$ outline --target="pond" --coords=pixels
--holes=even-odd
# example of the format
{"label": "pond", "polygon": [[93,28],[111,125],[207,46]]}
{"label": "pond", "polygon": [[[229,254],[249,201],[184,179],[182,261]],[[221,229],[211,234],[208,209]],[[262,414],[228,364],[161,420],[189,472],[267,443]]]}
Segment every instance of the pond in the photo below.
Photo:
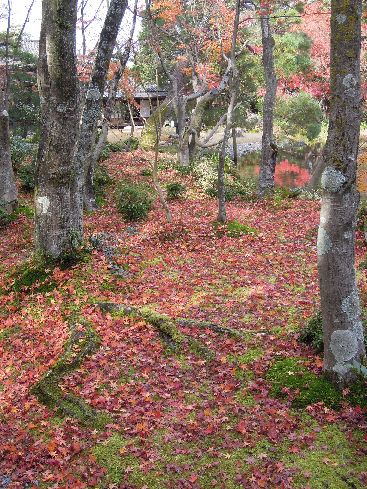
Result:
{"label": "pond", "polygon": [[[301,188],[306,186],[310,182],[312,169],[315,163],[315,157],[308,154],[304,156],[296,156],[289,153],[279,152],[275,171],[275,185],[278,187],[294,188],[296,187]],[[257,178],[259,173],[261,158],[261,151],[254,151],[243,156],[239,160],[238,171],[242,179]]]}

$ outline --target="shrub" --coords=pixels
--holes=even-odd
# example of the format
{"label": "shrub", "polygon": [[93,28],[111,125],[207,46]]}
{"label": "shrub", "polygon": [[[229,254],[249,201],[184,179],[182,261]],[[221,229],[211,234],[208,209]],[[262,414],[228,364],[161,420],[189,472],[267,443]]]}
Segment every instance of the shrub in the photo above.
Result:
{"label": "shrub", "polygon": [[301,330],[300,337],[301,342],[311,346],[319,353],[323,351],[323,341],[322,318],[320,310],[315,315],[311,317]]}
{"label": "shrub", "polygon": [[132,151],[138,149],[139,145],[139,140],[136,138],[132,137],[127,139],[123,141],[112,143],[108,143],[108,147],[110,151],[111,152],[123,152]]}
{"label": "shrub", "polygon": [[95,172],[94,177],[94,184],[96,189],[109,185],[112,183],[112,179],[108,172],[106,167],[102,165],[98,165]]}
{"label": "shrub", "polygon": [[103,148],[99,156],[98,162],[99,161],[105,161],[110,157],[111,151],[108,144],[106,144]]}
{"label": "shrub", "polygon": [[14,214],[9,214],[0,208],[0,229],[7,226],[9,224],[14,221],[15,217]]}
{"label": "shrub", "polygon": [[192,171],[192,167],[190,166],[177,165],[175,168],[177,172],[181,174],[181,175],[185,175],[185,176],[189,175]]}
{"label": "shrub", "polygon": [[22,189],[26,191],[33,191],[35,187],[35,178],[36,166],[35,162],[31,162],[31,163],[24,164],[20,167],[18,171],[18,175]]}
{"label": "shrub", "polygon": [[152,170],[148,168],[143,168],[140,173],[141,176],[147,177],[151,177],[153,174]]}
{"label": "shrub", "polygon": [[357,219],[357,229],[361,231],[364,231],[366,227],[367,221],[367,199],[361,199],[360,205],[358,210]]}
{"label": "shrub", "polygon": [[28,141],[19,136],[13,136],[11,139],[11,157],[13,166],[17,170],[23,162],[27,161],[32,160],[36,157],[37,149],[37,144]]}
{"label": "shrub", "polygon": [[[301,330],[300,335],[300,340],[301,342],[311,346],[315,349],[316,352],[321,353],[324,349],[323,335],[322,322],[322,316],[320,311],[311,317]],[[367,347],[367,331],[366,320],[363,321],[364,327],[364,331],[365,343]],[[365,311],[363,311],[363,315],[365,315]]]}
{"label": "shrub", "polygon": [[300,136],[311,141],[317,138],[321,131],[323,119],[323,113],[319,102],[310,95],[304,92],[300,92],[299,94],[286,97],[282,97],[278,99],[275,112],[276,116],[276,122],[284,134],[295,137]]}
{"label": "shrub", "polygon": [[187,191],[186,186],[178,182],[173,182],[166,185],[167,195],[167,199],[170,200],[176,200],[182,197],[186,192]]}
{"label": "shrub", "polygon": [[[239,198],[246,201],[249,201],[257,199],[257,183],[255,179],[242,180],[233,166],[229,158],[226,158],[225,165],[225,196],[227,201],[231,201],[235,198]],[[211,156],[204,156],[195,162],[193,169],[193,174],[198,184],[206,194],[213,198],[217,197],[217,171],[219,156],[216,154]]]}
{"label": "shrub", "polygon": [[128,181],[124,181],[119,184],[117,191],[117,206],[123,217],[127,221],[133,221],[146,218],[152,206],[153,201],[153,197],[151,188],[145,184],[141,183],[135,183]]}

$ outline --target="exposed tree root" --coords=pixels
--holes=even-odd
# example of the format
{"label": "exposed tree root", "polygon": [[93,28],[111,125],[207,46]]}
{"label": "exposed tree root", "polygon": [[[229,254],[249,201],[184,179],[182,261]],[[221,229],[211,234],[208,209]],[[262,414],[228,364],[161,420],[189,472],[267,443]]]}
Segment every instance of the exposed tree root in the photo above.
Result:
{"label": "exposed tree root", "polygon": [[71,332],[70,337],[64,347],[64,351],[61,355],[58,360],[42,378],[32,387],[31,391],[41,403],[52,409],[56,409],[59,414],[77,419],[83,424],[99,429],[103,429],[111,420],[110,416],[106,413],[100,412],[88,405],[85,401],[73,394],[66,393],[58,386],[64,376],[79,367],[85,359],[99,348],[100,340],[98,336],[89,325],[74,324],[70,326]]}
{"label": "exposed tree root", "polygon": [[135,307],[112,303],[99,303],[98,305],[102,311],[118,315],[136,317],[140,318],[153,326],[158,332],[163,342],[173,351],[177,351],[186,343],[194,353],[211,361],[215,356],[213,352],[199,341],[185,335],[177,328],[178,321],[173,320],[169,316],[162,314],[156,312],[147,307]]}
{"label": "exposed tree root", "polygon": [[182,340],[186,338],[176,327],[178,326],[205,329],[208,329],[216,333],[229,336],[238,339],[245,339],[248,334],[270,334],[271,330],[266,329],[256,330],[243,329],[237,330],[216,324],[211,322],[199,321],[194,319],[182,318],[173,319],[168,316],[157,313],[146,307],[142,307],[142,308],[113,303],[99,303],[98,306],[105,312],[140,317],[144,319],[158,329],[160,333],[164,330],[164,333],[169,335],[171,341],[176,342],[175,338],[172,337],[171,333],[180,335],[181,340],[176,343],[182,342]]}

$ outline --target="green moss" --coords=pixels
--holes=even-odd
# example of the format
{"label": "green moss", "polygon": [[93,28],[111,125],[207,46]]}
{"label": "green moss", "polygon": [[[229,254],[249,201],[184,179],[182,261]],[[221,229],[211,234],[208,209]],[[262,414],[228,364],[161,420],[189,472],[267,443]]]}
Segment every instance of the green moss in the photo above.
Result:
{"label": "green moss", "polygon": [[247,393],[246,390],[240,390],[235,394],[235,398],[238,403],[244,406],[248,407],[252,407],[256,405],[256,402],[254,398],[251,394]]}
{"label": "green moss", "polygon": [[[222,448],[220,457],[212,453],[212,447],[220,448],[221,440],[211,436],[204,439],[200,444],[188,443],[181,445],[178,452],[176,444],[164,442],[164,432],[158,432],[153,440],[153,446],[159,454],[158,460],[152,469],[143,471],[141,467],[142,461],[126,452],[128,443],[118,434],[113,435],[110,439],[96,447],[93,451],[98,463],[107,470],[107,482],[115,484],[128,481],[135,488],[149,487],[149,489],[162,489],[170,487],[176,481],[189,478],[193,474],[198,474],[197,485],[202,488],[211,487],[214,479],[223,480],[223,474],[226,474],[226,489],[237,489],[236,476],[239,470],[247,468],[245,460],[250,453],[249,448],[240,448],[228,450]],[[176,467],[173,472],[170,467]]]}
{"label": "green moss", "polygon": [[66,393],[58,386],[64,376],[79,367],[87,357],[93,353],[99,347],[100,341],[98,336],[90,326],[80,325],[72,325],[70,337],[64,347],[64,351],[57,361],[43,377],[32,387],[31,392],[43,404],[52,409],[55,409],[60,416],[65,416],[75,418],[83,424],[98,429],[103,429],[107,424],[111,423],[112,419],[108,414],[96,411],[83,400],[73,394]]}
{"label": "green moss", "polygon": [[363,454],[354,452],[351,447],[345,435],[338,426],[332,425],[324,428],[318,435],[314,446],[298,454],[287,454],[283,460],[288,467],[296,468],[301,472],[295,477],[294,484],[294,488],[300,488],[309,487],[313,489],[322,489],[326,488],[339,489],[347,489],[351,488],[360,489],[367,487],[361,481],[358,476],[362,473],[367,471],[367,459]]}
{"label": "green moss", "polygon": [[15,326],[13,327],[12,327],[0,330],[0,341],[5,340],[9,338],[14,335],[15,335],[21,331],[21,329],[19,326]]}
{"label": "green moss", "polygon": [[12,281],[11,290],[18,292],[32,288],[33,291],[45,293],[52,290],[57,286],[56,282],[51,279],[52,267],[49,267],[35,261],[29,261],[19,266],[9,277]]}
{"label": "green moss", "polygon": [[260,348],[252,348],[254,349],[249,349],[244,353],[240,355],[235,355],[231,354],[227,356],[227,360],[232,363],[236,365],[245,365],[249,364],[258,359],[262,356],[263,352],[264,351]]}
{"label": "green moss", "polygon": [[248,225],[244,224],[243,224],[236,220],[232,220],[227,222],[227,235],[234,238],[246,235],[258,236],[258,231],[254,228]]}
{"label": "green moss", "polygon": [[295,391],[296,395],[292,405],[297,408],[303,408],[311,404],[319,402],[324,402],[326,406],[337,409],[341,406],[342,395],[327,379],[322,376],[318,376],[307,369],[303,364],[303,360],[295,358],[285,358],[274,363],[267,373],[267,380],[272,384],[272,395],[279,397],[283,397],[283,387]]}
{"label": "green moss", "polygon": [[93,453],[96,458],[97,463],[106,469],[108,481],[114,484],[119,484],[124,479],[124,473],[130,461],[128,457],[122,457],[120,452],[127,445],[126,441],[118,434],[114,434],[106,441],[98,445],[94,448]]}

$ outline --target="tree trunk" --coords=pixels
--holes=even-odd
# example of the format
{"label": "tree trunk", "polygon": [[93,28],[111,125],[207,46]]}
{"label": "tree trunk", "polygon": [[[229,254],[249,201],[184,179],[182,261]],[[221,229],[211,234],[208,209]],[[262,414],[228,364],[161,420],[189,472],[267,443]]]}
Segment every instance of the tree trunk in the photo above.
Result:
{"label": "tree trunk", "polygon": [[325,167],[321,179],[323,193],[317,249],[324,337],[324,371],[340,387],[350,384],[356,378],[350,362],[362,362],[365,354],[361,316],[355,269],[355,237],[356,217],[359,201],[359,194],[356,188],[356,169],[359,140],[361,112],[360,103],[360,82],[361,17],[362,0],[331,1],[331,93],[330,120],[328,137],[324,152]]}
{"label": "tree trunk", "polygon": [[10,213],[15,210],[17,203],[17,191],[14,174],[11,161],[10,142],[9,117],[8,111],[5,103],[0,105],[0,208],[3,212]]}
{"label": "tree trunk", "polygon": [[238,165],[238,153],[237,138],[236,127],[232,127],[232,135],[233,153],[233,163],[236,168]]}
{"label": "tree trunk", "polygon": [[10,36],[11,22],[11,6],[8,1],[7,26],[5,42],[5,75],[3,83],[0,87],[0,210],[6,213],[11,213],[15,210],[17,203],[17,191],[15,179],[11,161],[10,140],[9,115],[10,70],[9,61]]}
{"label": "tree trunk", "polygon": [[236,0],[236,10],[232,38],[230,62],[231,73],[230,82],[230,101],[228,106],[226,122],[221,150],[219,157],[218,176],[218,215],[217,220],[223,223],[227,221],[225,199],[225,158],[229,139],[233,122],[235,106],[237,97],[238,75],[238,71],[236,65],[236,48],[239,25],[241,0]]}
{"label": "tree trunk", "polygon": [[43,0],[42,9],[42,22],[38,72],[39,88],[41,99],[41,109],[42,131],[36,171],[35,206],[35,237],[36,251],[45,260],[59,261],[73,259],[76,248],[82,237],[82,208],[75,206],[76,199],[76,174],[74,161],[75,143],[78,132],[78,84],[75,52],[76,18],[77,7],[76,0]]}
{"label": "tree trunk", "polygon": [[263,196],[268,193],[272,193],[274,186],[274,178],[276,159],[276,155],[274,151],[273,130],[273,116],[276,97],[277,83],[274,64],[274,40],[272,36],[269,15],[261,13],[262,46],[263,44],[263,63],[266,85],[266,92],[264,100],[263,117],[262,154],[259,181],[259,195]]}
{"label": "tree trunk", "polygon": [[[93,154],[96,136],[98,121],[101,115],[102,104],[108,70],[120,25],[128,4],[127,0],[112,0],[109,7],[98,44],[97,53],[89,86],[87,90],[80,126],[80,131],[76,156],[76,160],[80,190],[86,187],[87,191],[84,195],[84,205],[87,210],[92,210],[97,208],[93,188],[93,176],[94,172],[93,163]],[[88,185],[83,185],[85,180]]]}

